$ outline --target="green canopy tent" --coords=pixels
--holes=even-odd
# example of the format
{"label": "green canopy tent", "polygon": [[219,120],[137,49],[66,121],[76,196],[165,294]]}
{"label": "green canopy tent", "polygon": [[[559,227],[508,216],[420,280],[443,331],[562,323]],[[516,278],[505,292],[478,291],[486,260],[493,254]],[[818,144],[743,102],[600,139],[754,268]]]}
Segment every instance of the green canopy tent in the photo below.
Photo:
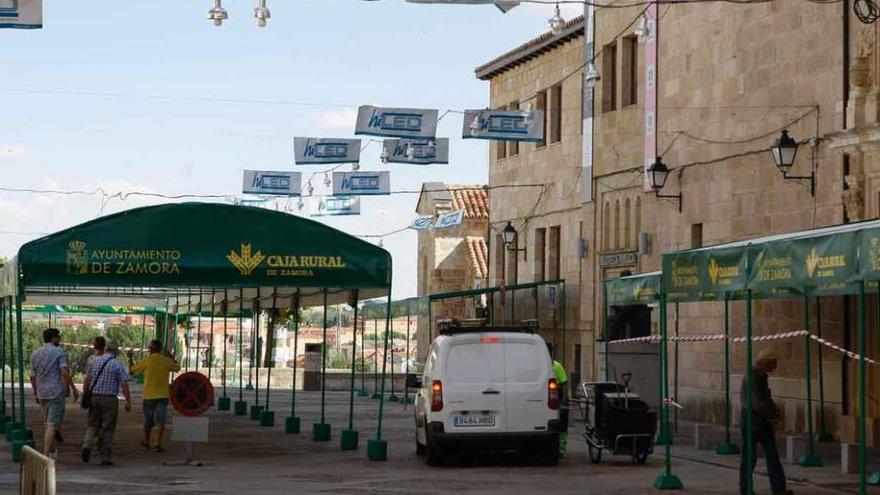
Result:
{"label": "green canopy tent", "polygon": [[[866,331],[865,294],[870,289],[876,289],[880,274],[880,221],[869,221],[771,236],[664,254],[662,261],[661,288],[659,296],[661,345],[661,383],[664,402],[661,412],[661,436],[669,434],[669,393],[666,303],[717,300],[725,302],[725,320],[728,301],[737,299],[746,301],[745,327],[746,371],[752,367],[752,301],[757,298],[801,298],[804,302],[807,420],[808,430],[808,451],[798,462],[805,467],[822,465],[822,461],[816,454],[813,433],[813,415],[811,350],[813,337],[809,333],[809,297],[857,294],[859,303],[858,318],[859,388],[860,493],[866,493],[866,351],[865,339]],[[668,489],[682,488],[681,480],[671,473],[669,445],[667,441],[664,472],[655,483],[655,488]],[[751,414],[746,416],[747,440],[745,455],[751,457]],[[747,373],[746,410],[750,410],[752,381],[751,373]],[[752,482],[749,478],[749,493]]]}
{"label": "green canopy tent", "polygon": [[[390,305],[392,270],[391,255],[382,248],[309,219],[258,208],[207,203],[180,203],[139,208],[103,217],[32,241],[22,246],[16,257],[0,270],[0,293],[4,323],[15,331],[15,339],[9,342],[9,352],[0,348],[0,356],[9,355],[18,371],[18,424],[8,429],[18,449],[28,441],[23,394],[24,364],[21,317],[24,305],[163,306],[181,314],[238,315],[253,309],[256,322],[261,308],[277,307],[288,308],[345,303],[357,298],[387,297]],[[368,456],[376,461],[386,459],[386,445],[381,436],[382,408],[381,401],[376,438],[369,441]],[[315,440],[329,440],[331,426],[325,423],[323,392],[321,421],[313,426]],[[205,292],[214,294],[205,302]]]}

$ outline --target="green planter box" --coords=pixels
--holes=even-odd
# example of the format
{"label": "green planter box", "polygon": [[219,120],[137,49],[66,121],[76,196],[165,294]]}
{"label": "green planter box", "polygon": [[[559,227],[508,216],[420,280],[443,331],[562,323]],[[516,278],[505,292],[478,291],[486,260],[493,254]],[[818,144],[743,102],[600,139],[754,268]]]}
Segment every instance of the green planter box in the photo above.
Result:
{"label": "green planter box", "polygon": [[287,417],[285,420],[285,434],[296,434],[300,433],[301,429],[301,421],[299,417]]}
{"label": "green planter box", "polygon": [[218,410],[223,411],[229,411],[231,407],[231,399],[228,397],[222,397],[218,399]]}
{"label": "green planter box", "polygon": [[330,441],[331,437],[331,425],[324,423],[313,423],[313,441],[320,442],[326,442]]}
{"label": "green planter box", "polygon": [[275,413],[272,411],[262,411],[260,414],[260,421],[259,423],[261,427],[275,427]]}
{"label": "green planter box", "polygon": [[13,462],[20,462],[22,457],[22,450],[25,445],[35,448],[35,444],[33,440],[17,440],[12,442],[12,447],[11,454]]}
{"label": "green planter box", "polygon": [[250,419],[255,421],[259,421],[260,419],[260,415],[263,410],[264,406],[257,405],[254,405],[250,406]]}
{"label": "green planter box", "polygon": [[359,435],[358,431],[354,430],[343,430],[341,434],[341,450],[356,450],[358,447],[359,439]]}
{"label": "green planter box", "polygon": [[245,401],[236,401],[234,404],[234,415],[239,416],[243,416],[247,415],[248,411],[248,403]]}
{"label": "green planter box", "polygon": [[367,452],[369,460],[376,461],[387,461],[387,443],[385,440],[373,439],[369,439],[367,447]]}

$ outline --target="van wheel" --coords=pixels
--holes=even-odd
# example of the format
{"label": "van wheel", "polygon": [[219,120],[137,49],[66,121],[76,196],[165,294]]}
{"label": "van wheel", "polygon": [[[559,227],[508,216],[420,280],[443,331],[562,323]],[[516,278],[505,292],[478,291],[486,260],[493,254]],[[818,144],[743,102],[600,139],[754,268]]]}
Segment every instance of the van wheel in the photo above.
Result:
{"label": "van wheel", "polygon": [[429,466],[438,466],[442,465],[445,459],[445,454],[440,447],[433,443],[430,435],[426,433],[426,443],[424,451],[426,464]]}
{"label": "van wheel", "polygon": [[590,460],[594,464],[598,464],[601,462],[602,452],[601,448],[594,446],[593,444],[588,442],[588,451]]}

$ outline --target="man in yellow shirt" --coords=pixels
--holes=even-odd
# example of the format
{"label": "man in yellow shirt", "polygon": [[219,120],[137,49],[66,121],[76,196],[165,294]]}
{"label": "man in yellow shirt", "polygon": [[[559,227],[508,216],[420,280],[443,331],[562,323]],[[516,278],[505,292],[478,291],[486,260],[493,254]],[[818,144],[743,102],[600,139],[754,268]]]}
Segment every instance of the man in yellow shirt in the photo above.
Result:
{"label": "man in yellow shirt", "polygon": [[[129,349],[129,358],[131,374],[144,374],[143,404],[144,422],[144,439],[140,442],[143,447],[152,449],[157,452],[161,451],[170,394],[169,374],[180,370],[180,365],[175,361],[170,353],[162,352],[162,344],[157,340],[151,340],[149,347],[149,356],[134,364],[132,353]],[[155,440],[151,439],[155,428]]]}

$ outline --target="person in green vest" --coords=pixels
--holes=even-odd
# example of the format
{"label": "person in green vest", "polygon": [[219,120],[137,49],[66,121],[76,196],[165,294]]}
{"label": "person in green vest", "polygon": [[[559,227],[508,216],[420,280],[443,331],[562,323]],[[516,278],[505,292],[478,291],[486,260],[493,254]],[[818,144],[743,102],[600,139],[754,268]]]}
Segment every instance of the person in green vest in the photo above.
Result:
{"label": "person in green vest", "polygon": [[560,419],[559,448],[560,456],[565,457],[567,449],[567,435],[569,419],[566,386],[568,378],[564,365],[555,359],[554,348],[552,343],[547,343],[547,347],[551,357],[556,380],[559,387]]}

